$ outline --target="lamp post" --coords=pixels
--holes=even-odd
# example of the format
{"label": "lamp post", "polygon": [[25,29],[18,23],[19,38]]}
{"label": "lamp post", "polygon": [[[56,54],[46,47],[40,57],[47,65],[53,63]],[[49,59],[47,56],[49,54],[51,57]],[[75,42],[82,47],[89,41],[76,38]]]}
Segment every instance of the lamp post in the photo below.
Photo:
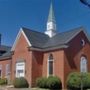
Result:
{"label": "lamp post", "polygon": [[83,90],[83,71],[81,74],[81,90]]}
{"label": "lamp post", "polygon": [[80,65],[81,69],[80,72],[81,70],[81,76],[80,74],[81,80],[81,90],[83,90],[83,86],[84,88],[83,84],[83,80],[84,76],[87,72],[87,60],[85,56],[83,56],[82,55],[80,64],[81,66]]}
{"label": "lamp post", "polygon": [[84,84],[83,81],[84,77],[85,79],[85,74],[88,73],[84,70],[83,69],[80,76],[81,78],[81,90],[83,90],[84,85],[83,87]]}

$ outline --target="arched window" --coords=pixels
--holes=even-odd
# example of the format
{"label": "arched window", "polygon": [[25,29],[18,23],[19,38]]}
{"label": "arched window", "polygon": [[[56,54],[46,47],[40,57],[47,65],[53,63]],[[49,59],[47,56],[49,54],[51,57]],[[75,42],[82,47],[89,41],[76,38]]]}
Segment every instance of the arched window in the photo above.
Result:
{"label": "arched window", "polygon": [[86,73],[88,71],[87,66],[87,61],[86,57],[82,56],[81,58],[80,65],[80,71],[84,73]]}
{"label": "arched window", "polygon": [[0,65],[0,78],[2,78],[2,65]]}
{"label": "arched window", "polygon": [[53,75],[53,56],[54,55],[50,54],[48,60],[48,76]]}

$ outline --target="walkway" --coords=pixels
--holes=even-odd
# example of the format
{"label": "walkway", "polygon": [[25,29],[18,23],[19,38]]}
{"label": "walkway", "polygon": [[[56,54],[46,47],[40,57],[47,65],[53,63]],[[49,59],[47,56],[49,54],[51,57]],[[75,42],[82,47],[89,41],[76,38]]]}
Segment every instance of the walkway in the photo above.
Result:
{"label": "walkway", "polygon": [[30,88],[26,88],[20,89],[16,89],[11,86],[0,86],[0,90],[32,90]]}

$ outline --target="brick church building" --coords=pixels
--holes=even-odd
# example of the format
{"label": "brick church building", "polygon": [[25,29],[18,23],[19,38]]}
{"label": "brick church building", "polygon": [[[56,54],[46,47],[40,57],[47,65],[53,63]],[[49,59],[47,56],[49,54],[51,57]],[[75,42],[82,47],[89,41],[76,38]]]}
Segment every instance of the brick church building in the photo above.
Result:
{"label": "brick church building", "polygon": [[[45,32],[45,33],[38,32],[24,27],[21,28],[12,47],[2,45],[1,43],[0,48],[0,78],[6,78],[12,80],[17,77],[24,77],[27,79],[30,86],[34,86],[35,84],[36,79],[39,77],[47,77],[51,75],[56,76],[58,76],[61,80],[63,89],[66,85],[66,80],[68,76],[71,72],[90,72],[90,39],[85,30],[83,27],[76,28],[72,30],[61,33],[57,33],[55,17],[54,18],[54,13],[52,4],[51,3],[48,19],[47,24],[47,28]],[[1,34],[0,36],[1,38]]]}

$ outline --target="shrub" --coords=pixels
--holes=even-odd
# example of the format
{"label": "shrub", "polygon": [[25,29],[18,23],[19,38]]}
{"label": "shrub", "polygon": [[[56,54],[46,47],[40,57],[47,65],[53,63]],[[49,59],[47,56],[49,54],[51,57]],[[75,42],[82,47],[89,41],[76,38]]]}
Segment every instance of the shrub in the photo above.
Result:
{"label": "shrub", "polygon": [[83,88],[84,89],[90,88],[90,74],[88,73],[82,73],[84,74],[75,72],[73,73],[72,73],[68,76],[67,81],[67,88],[72,90],[72,89],[76,90],[80,90],[81,86],[81,82],[82,82]]}
{"label": "shrub", "polygon": [[62,86],[61,82],[59,78],[55,76],[49,76],[47,80],[47,85],[49,89],[61,89],[62,87]]}
{"label": "shrub", "polygon": [[7,79],[5,77],[4,79],[0,79],[0,85],[6,85],[7,83]]}
{"label": "shrub", "polygon": [[43,88],[56,89],[61,89],[61,86],[62,88],[61,82],[59,78],[55,76],[51,76],[47,78],[45,77],[38,78],[36,81],[36,83],[39,88]]}
{"label": "shrub", "polygon": [[22,77],[18,78],[15,78],[14,83],[13,83],[15,88],[28,88],[29,86],[29,85],[26,79]]}
{"label": "shrub", "polygon": [[80,89],[81,83],[81,81],[80,74],[75,72],[73,73],[72,73],[68,76],[67,83],[67,88],[72,89],[76,89],[76,90]]}
{"label": "shrub", "polygon": [[40,88],[47,88],[47,78],[45,77],[40,77],[42,78],[38,78],[36,81],[36,85]]}
{"label": "shrub", "polygon": [[90,73],[85,73],[87,74],[83,74],[83,77],[82,82],[85,89],[86,89],[90,88]]}

